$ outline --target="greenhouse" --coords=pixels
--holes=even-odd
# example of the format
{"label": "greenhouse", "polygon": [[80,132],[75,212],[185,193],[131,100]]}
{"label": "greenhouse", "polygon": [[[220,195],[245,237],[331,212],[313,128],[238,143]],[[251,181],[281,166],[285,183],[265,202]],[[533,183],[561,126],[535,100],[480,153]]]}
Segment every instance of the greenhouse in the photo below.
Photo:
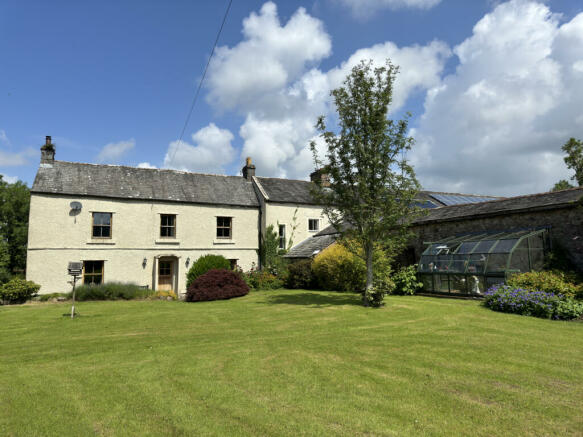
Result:
{"label": "greenhouse", "polygon": [[528,229],[500,232],[488,232],[460,235],[429,243],[422,255],[418,267],[418,273],[425,292],[481,295],[492,285],[504,282],[510,274],[543,269],[545,255],[550,247],[549,233],[547,228],[540,229]]}

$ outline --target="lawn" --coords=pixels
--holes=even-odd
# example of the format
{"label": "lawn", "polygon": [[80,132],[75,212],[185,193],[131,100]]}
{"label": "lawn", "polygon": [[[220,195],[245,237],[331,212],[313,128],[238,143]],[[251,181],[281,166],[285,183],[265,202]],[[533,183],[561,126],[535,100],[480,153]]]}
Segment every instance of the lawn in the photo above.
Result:
{"label": "lawn", "polygon": [[476,302],[422,297],[389,297],[383,309],[365,309],[354,295],[323,292],[281,290],[274,292],[256,292],[236,300],[199,303],[156,301],[80,302],[78,308],[81,316],[74,320],[62,316],[71,309],[66,303],[0,307],[0,436],[171,435],[474,435],[583,435],[583,323],[558,322],[492,312]]}

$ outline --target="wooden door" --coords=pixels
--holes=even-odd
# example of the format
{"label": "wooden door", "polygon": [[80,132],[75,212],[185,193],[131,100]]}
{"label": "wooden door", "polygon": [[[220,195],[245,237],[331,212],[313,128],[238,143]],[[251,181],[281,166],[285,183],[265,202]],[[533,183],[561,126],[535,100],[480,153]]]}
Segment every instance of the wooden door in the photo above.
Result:
{"label": "wooden door", "polygon": [[164,259],[160,259],[158,265],[158,290],[167,291],[173,290],[173,280],[174,264],[173,260]]}

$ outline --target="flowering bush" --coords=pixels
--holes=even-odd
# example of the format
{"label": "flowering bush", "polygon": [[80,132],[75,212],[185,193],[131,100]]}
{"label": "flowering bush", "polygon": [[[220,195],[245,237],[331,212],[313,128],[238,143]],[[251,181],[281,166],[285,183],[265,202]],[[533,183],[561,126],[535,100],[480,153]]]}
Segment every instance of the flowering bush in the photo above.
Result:
{"label": "flowering bush", "polygon": [[575,279],[573,276],[557,270],[551,271],[534,271],[516,274],[511,276],[507,281],[508,286],[520,289],[539,290],[556,294],[560,294],[567,297],[574,297],[577,293],[577,286],[571,282]]}
{"label": "flowering bush", "polygon": [[530,291],[526,289],[514,288],[507,285],[495,285],[488,290],[485,294],[484,305],[492,310],[496,311],[547,318],[567,320],[579,317],[583,314],[583,303],[579,303],[560,294],[542,291]]}

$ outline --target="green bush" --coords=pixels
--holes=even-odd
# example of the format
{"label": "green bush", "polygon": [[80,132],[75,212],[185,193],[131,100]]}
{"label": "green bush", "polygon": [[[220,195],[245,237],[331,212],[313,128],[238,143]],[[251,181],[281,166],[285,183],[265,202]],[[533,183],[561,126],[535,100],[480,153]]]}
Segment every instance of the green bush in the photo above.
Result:
{"label": "green bush", "polygon": [[45,294],[39,295],[37,299],[41,302],[46,302],[54,298],[65,297],[63,298],[68,298],[68,293],[48,293],[50,294]]}
{"label": "green bush", "polygon": [[309,289],[314,288],[316,281],[312,272],[312,260],[308,259],[292,262],[288,266],[288,274],[285,281],[286,288],[295,289]]}
{"label": "green bush", "polygon": [[268,290],[279,289],[283,287],[283,281],[273,274],[265,270],[256,270],[252,269],[252,270],[248,272],[243,274],[243,279],[247,285],[251,288],[258,290]]}
{"label": "green bush", "polygon": [[364,290],[363,297],[364,301],[370,306],[375,307],[381,307],[384,303],[384,298],[386,294],[387,294],[385,290],[374,285],[369,291]]}
{"label": "green bush", "polygon": [[[145,289],[135,284],[129,283],[109,282],[97,285],[92,284],[84,285],[77,287],[75,291],[75,299],[79,301],[104,300],[130,300],[147,298],[155,292],[153,290]],[[72,292],[67,295],[68,298],[72,298]]]}
{"label": "green bush", "polygon": [[208,254],[202,256],[195,261],[189,270],[187,274],[187,288],[200,276],[212,269],[219,269],[230,270],[231,266],[230,261],[220,255],[216,255]]}
{"label": "green bush", "polygon": [[336,243],[325,249],[315,257],[312,266],[313,273],[320,288],[327,290],[361,292],[364,290],[366,282],[366,266],[363,260],[350,252],[345,247],[340,244]]}
{"label": "green bush", "polygon": [[18,278],[14,278],[9,281],[0,287],[0,300],[4,303],[23,303],[35,296],[38,292],[41,286],[33,282]]}
{"label": "green bush", "polygon": [[513,287],[511,288],[543,291],[563,295],[567,297],[575,297],[579,291],[577,286],[569,281],[573,277],[568,274],[557,270],[551,271],[542,271],[538,272],[534,271],[512,275],[507,281],[507,285]]}
{"label": "green bush", "polygon": [[412,266],[403,267],[397,272],[392,276],[395,286],[393,293],[400,295],[413,295],[418,290],[422,287],[423,283],[418,280],[417,275],[417,265],[410,265]]}

